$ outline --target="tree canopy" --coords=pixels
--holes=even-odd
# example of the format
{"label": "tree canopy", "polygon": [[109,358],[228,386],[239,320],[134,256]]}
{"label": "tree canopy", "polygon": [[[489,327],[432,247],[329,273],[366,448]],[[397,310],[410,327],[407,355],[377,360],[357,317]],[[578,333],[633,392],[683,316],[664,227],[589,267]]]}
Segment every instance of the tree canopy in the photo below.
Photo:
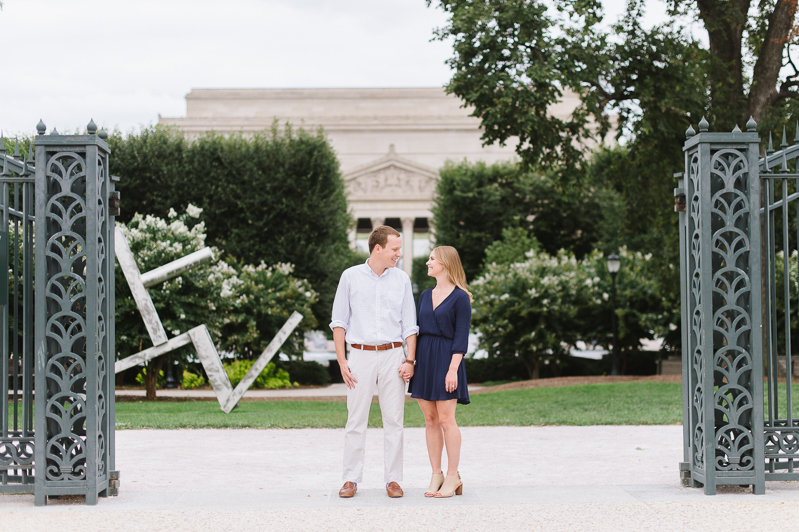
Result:
{"label": "tree canopy", "polygon": [[[504,142],[513,137],[519,137],[518,153],[527,164],[576,165],[582,160],[581,141],[611,129],[610,113],[617,115],[619,133],[642,134],[682,132],[703,113],[717,130],[731,130],[736,123],[742,126],[751,115],[758,122],[780,116],[799,99],[797,72],[788,48],[798,35],[794,23],[797,0],[666,0],[670,19],[649,29],[643,26],[645,0],[629,0],[625,17],[606,27],[600,0],[556,0],[552,3],[539,0],[439,0],[435,3],[450,15],[449,24],[436,32],[438,39],[453,39],[454,55],[448,62],[455,72],[446,89],[474,108],[474,115],[482,120],[485,143]],[[579,96],[581,104],[569,119],[558,119],[547,111],[568,89]],[[708,49],[685,28],[691,19],[701,22],[708,34]]]}
{"label": "tree canopy", "polygon": [[121,177],[118,188],[121,192],[122,210],[120,221],[127,222],[137,213],[167,218],[171,208],[181,212],[190,203],[203,209],[200,219],[205,224],[208,245],[217,247],[233,262],[247,264],[294,264],[294,277],[308,280],[320,297],[314,306],[314,313],[320,323],[327,323],[340,272],[351,264],[351,252],[346,235],[352,220],[348,213],[344,185],[335,153],[321,132],[314,133],[275,124],[272,129],[249,137],[238,135],[224,136],[210,132],[193,141],[187,141],[179,130],[159,126],[148,128],[126,138],[117,133],[110,137],[112,173]]}
{"label": "tree canopy", "polygon": [[[651,27],[644,25],[645,0],[629,0],[624,16],[608,25],[599,0],[427,0],[449,14],[449,23],[435,32],[439,39],[452,39],[454,55],[447,62],[455,72],[446,89],[473,108],[473,115],[481,120],[485,144],[520,139],[516,150],[525,166],[550,171],[564,186],[590,187],[615,193],[621,216],[615,220],[617,245],[626,244],[631,250],[651,253],[666,294],[680,293],[675,266],[678,262],[677,217],[673,211],[673,174],[684,170],[682,147],[688,126],[706,116],[713,131],[730,131],[737,125],[743,129],[750,115],[758,122],[761,136],[799,114],[799,72],[791,56],[791,47],[797,42],[796,0],[666,0],[668,19]],[[568,91],[576,95],[580,102],[571,117],[559,118],[548,112]],[[587,150],[586,146],[615,130],[620,145]],[[697,26],[707,33],[707,45],[691,32]]]}
{"label": "tree canopy", "polygon": [[598,200],[601,195],[589,187],[569,187],[540,172],[526,171],[514,163],[498,163],[490,166],[480,162],[470,163],[465,161],[457,165],[449,163],[441,170],[433,207],[437,243],[458,248],[467,278],[474,279],[481,271],[486,248],[501,238],[505,228],[519,228],[535,236],[544,251],[554,256],[561,249],[566,249],[581,257],[590,252],[599,240],[603,208]]}

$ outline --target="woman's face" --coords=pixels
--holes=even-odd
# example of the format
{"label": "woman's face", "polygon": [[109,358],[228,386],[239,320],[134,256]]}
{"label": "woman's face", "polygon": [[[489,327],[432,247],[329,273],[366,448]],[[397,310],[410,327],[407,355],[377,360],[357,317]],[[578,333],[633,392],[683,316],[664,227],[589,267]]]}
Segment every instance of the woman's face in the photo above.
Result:
{"label": "woman's face", "polygon": [[426,263],[428,270],[428,276],[437,277],[446,271],[445,266],[435,258],[434,252],[431,252],[429,259]]}

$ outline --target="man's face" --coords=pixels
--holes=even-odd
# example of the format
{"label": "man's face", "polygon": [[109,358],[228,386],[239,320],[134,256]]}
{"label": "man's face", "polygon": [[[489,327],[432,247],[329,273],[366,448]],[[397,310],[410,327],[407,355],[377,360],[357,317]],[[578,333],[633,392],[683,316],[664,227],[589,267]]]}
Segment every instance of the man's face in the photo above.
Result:
{"label": "man's face", "polygon": [[387,268],[396,267],[397,264],[402,255],[402,241],[400,237],[393,235],[389,235],[385,247],[375,246],[372,258],[382,267]]}

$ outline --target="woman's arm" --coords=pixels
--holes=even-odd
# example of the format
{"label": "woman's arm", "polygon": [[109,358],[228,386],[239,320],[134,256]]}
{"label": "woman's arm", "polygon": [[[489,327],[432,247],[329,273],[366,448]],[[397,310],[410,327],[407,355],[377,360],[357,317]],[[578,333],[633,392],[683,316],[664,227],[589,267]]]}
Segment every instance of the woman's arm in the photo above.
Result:
{"label": "woman's arm", "polygon": [[445,378],[445,386],[447,392],[452,392],[456,390],[458,385],[457,372],[460,365],[468,349],[468,339],[471,317],[471,306],[468,297],[464,294],[454,306],[455,327],[452,348],[453,353],[448,372]]}

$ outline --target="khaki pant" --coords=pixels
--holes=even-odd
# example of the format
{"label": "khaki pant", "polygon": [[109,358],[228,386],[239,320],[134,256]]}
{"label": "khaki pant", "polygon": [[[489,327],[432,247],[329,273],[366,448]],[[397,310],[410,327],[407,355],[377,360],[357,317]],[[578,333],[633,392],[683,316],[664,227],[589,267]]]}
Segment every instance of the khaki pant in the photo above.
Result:
{"label": "khaki pant", "polygon": [[358,381],[354,388],[348,389],[347,397],[348,419],[345,431],[343,481],[362,482],[367,427],[370,407],[375,390],[377,390],[382,417],[384,436],[384,482],[401,482],[403,478],[403,433],[406,384],[399,375],[399,368],[406,357],[403,348],[399,347],[383,351],[369,351],[353,349],[349,352],[348,365],[354,378]]}

